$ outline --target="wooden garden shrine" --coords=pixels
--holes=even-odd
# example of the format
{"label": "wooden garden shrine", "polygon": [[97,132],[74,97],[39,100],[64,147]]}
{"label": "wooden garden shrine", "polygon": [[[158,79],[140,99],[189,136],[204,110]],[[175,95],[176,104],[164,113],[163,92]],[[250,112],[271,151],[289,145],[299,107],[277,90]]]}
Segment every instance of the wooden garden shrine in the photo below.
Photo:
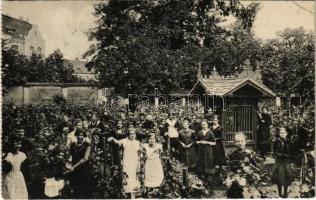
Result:
{"label": "wooden garden shrine", "polygon": [[249,141],[253,143],[256,136],[255,134],[257,125],[257,112],[259,104],[263,104],[268,105],[274,102],[276,95],[266,86],[262,83],[260,70],[258,68],[254,72],[248,61],[245,65],[243,72],[234,76],[223,77],[219,75],[215,67],[213,69],[212,74],[208,77],[200,75],[197,82],[189,93],[193,96],[197,95],[204,98],[200,98],[204,107],[212,109],[214,113],[220,115],[221,119],[221,123],[224,129],[226,143],[232,143],[234,133],[241,131],[246,134]]}

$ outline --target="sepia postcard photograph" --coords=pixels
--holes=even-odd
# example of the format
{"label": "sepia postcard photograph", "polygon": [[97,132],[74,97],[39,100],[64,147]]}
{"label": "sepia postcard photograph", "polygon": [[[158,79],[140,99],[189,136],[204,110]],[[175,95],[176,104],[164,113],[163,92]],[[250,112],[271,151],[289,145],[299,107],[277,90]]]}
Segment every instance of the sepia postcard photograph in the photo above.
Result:
{"label": "sepia postcard photograph", "polygon": [[1,154],[1,194],[3,199],[241,199],[315,198],[315,1],[203,0],[152,0],[56,1],[36,0],[14,1],[2,0],[1,5]]}

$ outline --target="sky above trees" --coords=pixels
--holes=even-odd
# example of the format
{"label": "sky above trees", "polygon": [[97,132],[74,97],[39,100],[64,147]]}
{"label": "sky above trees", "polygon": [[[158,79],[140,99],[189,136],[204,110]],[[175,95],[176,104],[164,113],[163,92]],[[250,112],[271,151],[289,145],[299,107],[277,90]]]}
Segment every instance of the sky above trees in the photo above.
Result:
{"label": "sky above trees", "polygon": [[[65,58],[70,59],[81,58],[82,54],[86,52],[88,48],[92,43],[88,39],[87,33],[89,29],[94,27],[95,18],[92,13],[94,10],[92,5],[99,1],[17,1],[3,1],[3,13],[17,18],[20,17],[27,18],[29,22],[38,25],[46,41],[46,56],[58,48],[63,52]],[[255,20],[253,28],[256,38],[264,39],[270,39],[276,37],[276,33],[287,28],[295,28],[302,27],[307,30],[314,31],[314,1],[297,1],[293,2],[285,1],[266,1],[260,3],[260,9]],[[251,1],[243,1],[244,4],[248,4]],[[232,19],[228,19],[227,24],[231,23]]]}

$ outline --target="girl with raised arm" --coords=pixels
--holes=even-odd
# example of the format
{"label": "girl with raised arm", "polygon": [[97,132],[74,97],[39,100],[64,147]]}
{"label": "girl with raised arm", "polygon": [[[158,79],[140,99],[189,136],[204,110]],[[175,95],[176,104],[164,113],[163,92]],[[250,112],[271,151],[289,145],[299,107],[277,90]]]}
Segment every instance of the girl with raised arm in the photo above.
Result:
{"label": "girl with raised arm", "polygon": [[139,167],[139,159],[138,152],[140,149],[140,143],[136,138],[136,130],[133,128],[129,130],[129,137],[124,139],[118,140],[111,136],[108,140],[109,142],[113,141],[118,144],[123,146],[123,172],[127,174],[126,180],[127,184],[124,187],[126,193],[130,193],[131,194],[131,198],[134,198],[135,192],[139,191],[140,187],[140,183],[137,174],[137,170]]}

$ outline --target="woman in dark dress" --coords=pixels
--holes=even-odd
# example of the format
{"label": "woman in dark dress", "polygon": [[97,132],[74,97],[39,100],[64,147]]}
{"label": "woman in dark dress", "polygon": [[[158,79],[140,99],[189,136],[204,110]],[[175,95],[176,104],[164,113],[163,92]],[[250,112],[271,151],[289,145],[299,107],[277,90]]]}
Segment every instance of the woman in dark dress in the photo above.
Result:
{"label": "woman in dark dress", "polygon": [[198,120],[196,115],[194,115],[193,114],[191,123],[189,127],[190,127],[190,129],[194,130],[196,133],[201,130],[201,124],[199,122],[199,120]]}
{"label": "woman in dark dress", "polygon": [[76,139],[77,137],[77,142],[70,145],[70,153],[72,161],[72,163],[71,161],[72,166],[68,167],[68,173],[70,173],[70,184],[73,190],[74,199],[75,198],[79,198],[83,199],[92,198],[93,192],[94,187],[95,189],[95,185],[90,172],[91,167],[88,161],[89,161],[90,151],[90,144],[88,143],[84,140],[85,134],[81,129],[77,129],[75,133]]}
{"label": "woman in dark dress", "polygon": [[215,115],[213,120],[213,124],[211,128],[211,130],[214,134],[216,142],[216,144],[214,147],[214,164],[219,166],[218,176],[222,175],[221,174],[223,164],[225,164],[225,151],[223,143],[224,138],[223,133],[223,129],[219,124],[218,116],[216,115]]}
{"label": "woman in dark dress", "polygon": [[266,107],[263,107],[262,110],[262,114],[260,111],[258,114],[258,136],[257,141],[258,149],[262,157],[265,159],[267,153],[271,151],[270,148],[270,126],[272,125],[272,121],[271,117],[268,113],[268,111]]}
{"label": "woman in dark dress", "polygon": [[[290,142],[287,138],[287,132],[285,128],[280,128],[279,135],[279,136],[273,145],[273,152],[275,156],[275,163],[273,169],[272,176],[272,180],[271,178],[272,183],[277,184],[278,188],[279,196],[282,197],[287,197],[287,189],[293,180],[293,176],[291,166],[291,146]],[[282,193],[282,185],[284,188],[284,192],[282,196]]]}
{"label": "woman in dark dress", "polygon": [[197,141],[196,143],[198,147],[198,151],[196,169],[198,176],[207,180],[209,174],[213,174],[214,172],[214,164],[213,151],[213,147],[216,143],[215,142],[215,138],[214,134],[208,127],[208,122],[206,121],[202,121],[201,126],[202,124],[202,130],[198,132],[197,137]]}
{"label": "woman in dark dress", "polygon": [[186,119],[183,123],[183,129],[179,131],[179,136],[178,140],[180,144],[180,148],[179,152],[180,160],[186,166],[190,169],[192,169],[195,167],[196,163],[196,155],[195,140],[196,138],[194,134],[194,130],[190,129],[189,128],[189,124],[187,120]]}
{"label": "woman in dark dress", "polygon": [[[113,165],[116,165],[120,166],[121,162],[121,155],[122,147],[115,143],[112,143],[112,152],[113,160],[112,158]],[[117,120],[117,125],[116,129],[112,135],[116,140],[120,140],[125,138],[127,137],[127,133],[125,128],[123,126],[123,121],[119,120],[118,122]]]}

